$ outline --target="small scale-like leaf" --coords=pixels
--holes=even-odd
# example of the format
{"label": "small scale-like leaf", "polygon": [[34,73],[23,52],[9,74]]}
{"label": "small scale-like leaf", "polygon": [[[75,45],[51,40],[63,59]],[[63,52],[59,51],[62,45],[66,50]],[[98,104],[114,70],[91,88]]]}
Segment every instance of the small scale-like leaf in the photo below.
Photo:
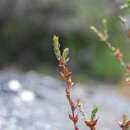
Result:
{"label": "small scale-like leaf", "polygon": [[105,36],[107,39],[108,35],[108,29],[107,24],[107,20],[104,18],[102,22],[103,26],[104,37]]}
{"label": "small scale-like leaf", "polygon": [[60,50],[56,48],[55,48],[54,49],[54,50],[57,60],[60,60],[60,55],[61,57]]}
{"label": "small scale-like leaf", "polygon": [[123,125],[126,125],[127,121],[127,116],[124,112],[123,117]]}
{"label": "small scale-like leaf", "polygon": [[62,55],[64,63],[66,64],[66,60],[69,54],[69,48],[65,48]]}
{"label": "small scale-like leaf", "polygon": [[91,115],[91,120],[94,120],[96,116],[97,111],[98,113],[98,109],[97,105],[94,105]]}
{"label": "small scale-like leaf", "polygon": [[57,48],[59,48],[59,37],[55,35],[54,35],[53,39],[54,43],[54,47]]}
{"label": "small scale-like leaf", "polygon": [[60,60],[61,55],[59,47],[60,47],[59,40],[58,36],[55,35],[53,38],[54,44],[54,50],[57,60]]}

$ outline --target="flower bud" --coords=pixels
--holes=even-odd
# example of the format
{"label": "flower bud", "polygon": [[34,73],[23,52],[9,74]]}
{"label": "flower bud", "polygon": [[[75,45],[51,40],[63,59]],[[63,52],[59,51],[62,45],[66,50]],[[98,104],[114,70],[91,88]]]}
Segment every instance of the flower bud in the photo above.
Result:
{"label": "flower bud", "polygon": [[67,85],[66,90],[66,95],[69,100],[70,97],[70,89]]}
{"label": "flower bud", "polygon": [[72,80],[71,76],[70,76],[67,81],[67,84],[70,86],[72,84]]}
{"label": "flower bud", "polygon": [[66,66],[64,70],[65,72],[65,73],[66,78],[69,74],[69,71],[67,67]]}
{"label": "flower bud", "polygon": [[80,98],[78,98],[77,101],[77,105],[80,106],[81,106]]}
{"label": "flower bud", "polygon": [[98,119],[94,120],[93,125],[95,126],[96,125],[98,120],[96,120]]}
{"label": "flower bud", "polygon": [[70,100],[71,109],[74,110],[75,108],[75,106],[72,100]]}
{"label": "flower bud", "polygon": [[113,47],[112,48],[112,52],[120,61],[122,59],[122,55],[119,49],[117,49]]}
{"label": "flower bud", "polygon": [[80,129],[76,126],[75,130],[79,130]]}
{"label": "flower bud", "polygon": [[78,116],[77,114],[74,118],[74,123],[76,124],[78,121]]}
{"label": "flower bud", "polygon": [[69,118],[72,122],[73,120],[73,118],[72,114],[69,114]]}
{"label": "flower bud", "polygon": [[125,81],[129,87],[130,85],[130,77],[126,77],[128,78],[125,78]]}
{"label": "flower bud", "polygon": [[66,80],[66,78],[63,72],[59,71],[59,73],[60,77],[64,80]]}
{"label": "flower bud", "polygon": [[61,57],[60,56],[60,61],[59,62],[62,67],[64,64],[63,58]]}
{"label": "flower bud", "polygon": [[126,124],[129,128],[130,124],[130,120],[129,121],[128,120]]}
{"label": "flower bud", "polygon": [[126,72],[130,73],[130,64],[126,64],[125,68]]}
{"label": "flower bud", "polygon": [[87,119],[84,121],[86,125],[90,127],[91,125],[91,121],[88,119]]}
{"label": "flower bud", "polygon": [[91,120],[87,119],[84,121],[87,126],[92,130],[95,130],[95,127],[97,123],[97,119],[92,122]]}

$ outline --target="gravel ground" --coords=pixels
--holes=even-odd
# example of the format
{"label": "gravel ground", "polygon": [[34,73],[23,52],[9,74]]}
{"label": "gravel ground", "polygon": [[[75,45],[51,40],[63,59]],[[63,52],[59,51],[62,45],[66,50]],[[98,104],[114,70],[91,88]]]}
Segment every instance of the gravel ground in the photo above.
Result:
{"label": "gravel ground", "polygon": [[[1,72],[0,75],[0,129],[5,130],[73,130],[73,125],[68,119],[68,114],[70,110],[64,94],[64,83],[63,83],[57,79],[55,79],[50,76],[45,76],[34,72],[22,73],[13,73]],[[119,130],[119,126],[117,124],[117,120],[121,119],[121,115],[126,112],[130,119],[130,98],[126,98],[119,95],[116,91],[112,89],[112,85],[100,83],[92,82],[85,85],[77,85],[73,87],[73,98],[75,99],[80,96],[82,101],[87,112],[89,117],[93,104],[97,103],[99,107],[99,111],[98,115],[99,121],[96,129],[103,130],[107,129],[112,130]],[[85,130],[86,128],[82,122],[79,122],[79,126],[81,130]],[[82,117],[81,118],[82,121]]]}

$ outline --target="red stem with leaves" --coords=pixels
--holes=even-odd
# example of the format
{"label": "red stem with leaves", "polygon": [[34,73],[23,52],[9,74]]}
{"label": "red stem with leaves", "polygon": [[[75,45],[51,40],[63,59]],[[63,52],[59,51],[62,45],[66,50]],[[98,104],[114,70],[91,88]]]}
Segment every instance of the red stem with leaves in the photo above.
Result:
{"label": "red stem with leaves", "polygon": [[54,51],[57,59],[59,63],[59,65],[62,69],[62,71],[59,71],[59,73],[60,77],[64,80],[66,84],[66,88],[65,91],[67,100],[69,103],[71,110],[71,114],[69,114],[69,119],[73,122],[74,128],[75,130],[79,130],[77,123],[78,123],[78,114],[75,114],[75,112],[76,106],[71,97],[70,91],[72,84],[73,86],[72,80],[71,73],[70,73],[68,68],[67,65],[67,60],[69,52],[69,49],[67,48],[65,48],[62,55],[61,54],[60,49],[59,38],[56,36],[55,35],[53,39],[54,41]]}
{"label": "red stem with leaves", "polygon": [[[59,38],[56,36],[55,35],[53,39],[54,41],[54,51],[57,59],[59,63],[59,67],[62,69],[59,70],[59,74],[60,76],[66,84],[65,92],[67,100],[71,109],[71,114],[69,114],[69,119],[73,122],[74,130],[79,130],[78,125],[78,113],[77,115],[75,111],[77,107],[78,108],[79,108],[80,113],[81,113],[84,120],[85,125],[91,129],[89,130],[96,130],[96,127],[98,119],[96,117],[96,113],[98,112],[98,108],[95,104],[91,113],[91,118],[89,119],[86,115],[83,109],[83,106],[80,100],[80,98],[77,99],[77,103],[74,103],[73,99],[72,101],[71,92],[71,88],[73,85],[71,73],[68,68],[67,65],[68,57],[69,53],[69,49],[67,48],[65,48],[61,56],[61,52],[60,49]],[[118,123],[121,129],[122,127],[122,130],[129,130],[130,122],[130,120],[127,120],[127,118],[125,114],[123,116],[123,121]],[[117,57],[120,61],[120,56],[118,58],[118,56]]]}
{"label": "red stem with leaves", "polygon": [[[61,68],[59,72],[60,77],[65,81],[66,85],[65,92],[67,100],[71,109],[71,114],[69,114],[69,119],[73,122],[74,130],[79,130],[78,125],[78,114],[75,112],[76,108],[79,108],[80,113],[81,113],[84,120],[85,125],[91,129],[89,130],[96,130],[96,126],[97,122],[98,121],[96,117],[96,113],[98,112],[98,108],[95,104],[91,114],[91,118],[89,119],[86,115],[83,109],[83,106],[80,100],[80,98],[77,99],[77,103],[74,103],[71,96],[71,88],[73,85],[71,73],[68,68],[67,66],[69,51],[69,49],[67,48],[64,49],[62,55],[60,49],[59,38],[56,36],[55,35],[53,39],[54,41],[54,51],[57,59],[59,63],[59,67]],[[102,23],[103,25],[103,32],[99,31],[96,27],[92,26],[91,25],[91,30],[93,30],[97,35],[107,46],[111,51],[115,57],[119,60],[119,62],[123,67],[125,71],[126,75],[126,82],[130,87],[130,64],[126,64],[124,61],[123,56],[119,49],[116,48],[112,46],[113,45],[109,42],[108,35],[107,22],[105,18]],[[123,121],[118,123],[120,124],[119,125],[122,130],[129,130],[130,124],[130,120],[128,120],[126,115],[124,113],[123,117]],[[124,8],[128,7],[125,5],[129,4],[130,0],[127,1],[129,2],[122,6]],[[126,21],[121,17],[120,17],[123,22]],[[129,38],[129,35],[128,36]]]}
{"label": "red stem with leaves", "polygon": [[[90,28],[93,32],[97,33],[96,34],[102,42],[104,42],[109,49],[115,57],[116,57],[120,64],[123,68],[126,75],[125,80],[125,81],[129,87],[130,85],[130,64],[126,63],[124,60],[123,55],[117,47],[116,49],[113,45],[112,47],[111,41],[110,43],[109,40],[108,31],[107,20],[105,19],[102,20],[103,31],[98,30],[95,26],[91,26]],[[129,130],[130,124],[130,120],[128,120],[126,115],[124,113],[123,118],[123,122],[119,122],[120,128],[122,128],[122,130]],[[129,8],[130,6],[130,0],[126,0],[126,3],[120,7],[122,8],[120,9]],[[119,17],[123,24],[125,24],[127,20],[123,17],[121,16]],[[130,38],[129,31],[128,32],[128,38]]]}
{"label": "red stem with leaves", "polygon": [[67,65],[68,57],[69,53],[69,49],[67,48],[64,49],[62,55],[60,49],[59,38],[56,36],[55,35],[53,39],[54,41],[54,51],[57,59],[59,63],[59,66],[62,70],[59,71],[59,74],[61,78],[62,78],[64,82],[65,80],[66,86],[65,91],[66,97],[71,109],[71,114],[69,114],[69,119],[73,122],[74,128],[75,130],[79,130],[77,123],[78,123],[78,114],[75,113],[76,108],[80,108],[79,109],[84,119],[84,121],[85,125],[89,127],[90,129],[91,130],[95,130],[95,127],[97,123],[97,119],[95,119],[97,111],[98,111],[98,109],[96,105],[94,107],[91,114],[91,119],[88,119],[86,115],[83,110],[82,103],[81,105],[80,99],[77,99],[77,101],[75,104],[71,97],[71,88],[73,85],[71,73],[68,68]]}

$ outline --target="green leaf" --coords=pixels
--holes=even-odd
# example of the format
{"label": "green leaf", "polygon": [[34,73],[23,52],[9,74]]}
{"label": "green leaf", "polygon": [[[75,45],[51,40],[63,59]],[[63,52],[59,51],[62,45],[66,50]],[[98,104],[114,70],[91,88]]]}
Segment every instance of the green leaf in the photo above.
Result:
{"label": "green leaf", "polygon": [[98,109],[97,105],[94,105],[91,115],[91,120],[93,121],[95,119],[96,115],[97,111],[98,113]]}
{"label": "green leaf", "polygon": [[108,21],[104,18],[102,22],[103,25],[103,29],[104,35],[106,38],[107,40],[108,34],[107,22]]}
{"label": "green leaf", "polygon": [[130,0],[127,0],[127,3],[126,3],[129,9],[130,5]]}
{"label": "green leaf", "polygon": [[53,39],[54,43],[54,50],[57,60],[60,60],[61,55],[60,51],[59,47],[60,49],[59,38],[58,36],[54,35]]}
{"label": "green leaf", "polygon": [[127,121],[127,116],[124,112],[123,117],[123,125],[126,125]]}
{"label": "green leaf", "polygon": [[64,63],[66,64],[66,60],[69,54],[69,48],[65,48],[62,55]]}
{"label": "green leaf", "polygon": [[60,55],[60,50],[55,48],[54,50],[57,60],[60,60],[61,54]]}
{"label": "green leaf", "polygon": [[53,39],[54,43],[54,47],[57,48],[61,47],[60,46],[59,41],[59,37],[55,35],[54,35]]}

